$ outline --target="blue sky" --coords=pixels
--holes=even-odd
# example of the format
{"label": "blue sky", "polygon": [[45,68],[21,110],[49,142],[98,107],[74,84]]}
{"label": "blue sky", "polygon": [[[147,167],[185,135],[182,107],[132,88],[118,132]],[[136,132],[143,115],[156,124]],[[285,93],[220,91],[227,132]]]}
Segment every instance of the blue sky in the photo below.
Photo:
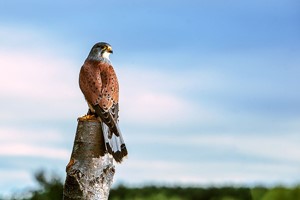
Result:
{"label": "blue sky", "polygon": [[111,58],[120,81],[120,125],[129,150],[129,156],[123,165],[116,165],[115,185],[122,183],[133,185],[152,183],[163,184],[212,185],[237,184],[252,185],[296,184],[300,182],[300,95],[299,91],[300,57],[300,4],[297,0],[251,1],[224,0],[208,1],[111,1],[28,1],[0,1],[0,8],[0,136],[0,194],[9,194],[34,185],[32,174],[40,168],[55,172],[65,178],[64,170],[70,156],[78,117],[86,113],[87,107],[78,86],[78,75],[80,68],[93,44],[99,41],[109,42],[115,51]]}

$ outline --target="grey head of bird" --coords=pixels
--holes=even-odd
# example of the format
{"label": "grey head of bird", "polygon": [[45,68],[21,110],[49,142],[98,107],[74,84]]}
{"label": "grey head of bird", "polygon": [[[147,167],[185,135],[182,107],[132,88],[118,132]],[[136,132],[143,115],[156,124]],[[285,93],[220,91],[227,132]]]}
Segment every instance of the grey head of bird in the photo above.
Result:
{"label": "grey head of bird", "polygon": [[103,58],[108,60],[109,62],[109,55],[114,52],[113,51],[111,45],[105,42],[98,42],[100,43],[96,43],[92,48],[88,56],[88,59],[97,60],[103,60]]}

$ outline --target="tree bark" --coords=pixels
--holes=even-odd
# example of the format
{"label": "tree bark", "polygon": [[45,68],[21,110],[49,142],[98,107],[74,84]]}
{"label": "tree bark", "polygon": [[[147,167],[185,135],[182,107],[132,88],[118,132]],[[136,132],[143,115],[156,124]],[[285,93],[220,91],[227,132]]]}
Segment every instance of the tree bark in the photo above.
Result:
{"label": "tree bark", "polygon": [[83,117],[78,119],[77,129],[71,157],[70,161],[66,168],[67,175],[64,187],[64,200],[104,200],[108,199],[110,187],[112,183],[115,170],[112,156],[106,152],[105,144],[102,131],[101,122],[95,118],[89,118]]}

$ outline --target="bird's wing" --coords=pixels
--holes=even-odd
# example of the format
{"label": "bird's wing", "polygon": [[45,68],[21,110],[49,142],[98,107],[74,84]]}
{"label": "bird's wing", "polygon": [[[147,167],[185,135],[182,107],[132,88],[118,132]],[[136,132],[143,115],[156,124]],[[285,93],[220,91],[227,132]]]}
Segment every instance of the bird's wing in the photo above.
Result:
{"label": "bird's wing", "polygon": [[107,111],[111,109],[114,105],[118,104],[119,98],[119,86],[117,77],[113,68],[112,65],[110,65],[106,63],[101,63],[100,62],[99,67],[101,70],[101,76],[102,86],[100,94],[101,94],[101,98],[99,102],[98,103],[101,108]]}
{"label": "bird's wing", "polygon": [[85,97],[85,98],[90,105],[94,105],[99,103],[101,99],[101,91],[102,87],[101,70],[100,68],[95,67],[95,63],[91,62],[85,62],[83,66],[81,68],[79,78],[79,86]]}

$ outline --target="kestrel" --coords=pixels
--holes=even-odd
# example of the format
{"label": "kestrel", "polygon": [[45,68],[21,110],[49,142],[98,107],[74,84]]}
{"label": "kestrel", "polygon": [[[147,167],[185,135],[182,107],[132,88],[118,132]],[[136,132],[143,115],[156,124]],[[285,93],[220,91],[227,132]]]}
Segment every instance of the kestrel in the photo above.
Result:
{"label": "kestrel", "polygon": [[110,44],[103,42],[99,42],[94,45],[91,50],[80,71],[79,80],[79,86],[88,104],[89,108],[88,114],[95,114],[102,123],[103,134],[107,151],[110,153],[117,162],[121,162],[122,160],[128,153],[123,139],[118,125],[119,97],[119,86],[117,77],[113,67],[109,59],[109,55],[114,52]]}

